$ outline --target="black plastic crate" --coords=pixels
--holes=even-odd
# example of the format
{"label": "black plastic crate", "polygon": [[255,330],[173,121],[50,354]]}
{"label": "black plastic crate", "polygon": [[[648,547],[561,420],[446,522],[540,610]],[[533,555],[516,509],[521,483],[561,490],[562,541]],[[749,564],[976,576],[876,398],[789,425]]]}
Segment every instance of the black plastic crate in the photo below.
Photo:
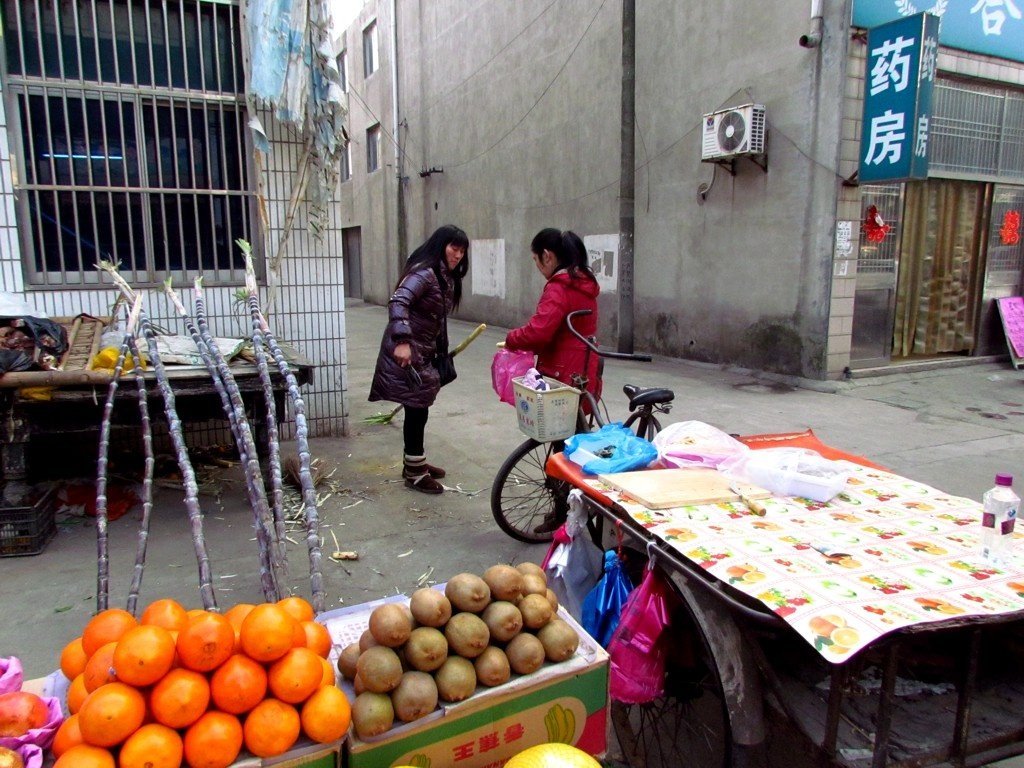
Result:
{"label": "black plastic crate", "polygon": [[0,506],[0,557],[35,555],[41,553],[56,533],[55,511],[56,507],[56,490],[55,486],[40,494],[33,504],[26,506],[8,507]]}

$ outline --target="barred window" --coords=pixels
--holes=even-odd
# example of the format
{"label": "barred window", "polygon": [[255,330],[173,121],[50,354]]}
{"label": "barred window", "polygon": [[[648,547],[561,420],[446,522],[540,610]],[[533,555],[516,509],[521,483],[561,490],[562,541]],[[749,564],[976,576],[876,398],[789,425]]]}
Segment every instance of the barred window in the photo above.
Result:
{"label": "barred window", "polygon": [[150,0],[64,0],[52,3],[41,0],[4,0],[3,10],[8,78],[6,93],[12,131],[21,168],[16,189],[27,281],[36,285],[88,285],[98,282],[94,264],[101,259],[119,262],[126,277],[139,285],[159,283],[164,277],[189,278],[202,272],[210,283],[230,283],[244,280],[244,265],[234,241],[240,237],[256,241],[246,131],[238,6],[232,3],[194,0],[160,3]]}

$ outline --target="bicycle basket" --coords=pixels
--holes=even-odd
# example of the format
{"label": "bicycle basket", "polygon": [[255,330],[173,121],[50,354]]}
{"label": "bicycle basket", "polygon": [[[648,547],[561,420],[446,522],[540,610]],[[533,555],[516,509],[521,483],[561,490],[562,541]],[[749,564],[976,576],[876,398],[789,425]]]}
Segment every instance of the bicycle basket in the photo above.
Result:
{"label": "bicycle basket", "polygon": [[513,381],[519,430],[528,436],[540,442],[548,442],[563,439],[575,433],[580,391],[555,380],[545,378],[550,388],[545,391],[533,390],[522,383],[524,377],[515,377]]}

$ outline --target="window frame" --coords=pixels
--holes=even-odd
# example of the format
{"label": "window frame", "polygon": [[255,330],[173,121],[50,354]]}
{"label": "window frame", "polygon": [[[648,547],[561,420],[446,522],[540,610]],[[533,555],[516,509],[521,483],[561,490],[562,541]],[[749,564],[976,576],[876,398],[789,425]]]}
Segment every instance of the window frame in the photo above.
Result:
{"label": "window frame", "polygon": [[[123,276],[139,287],[158,287],[166,276],[182,283],[202,274],[208,285],[242,285],[245,279],[244,264],[234,241],[241,236],[253,243],[258,278],[263,278],[262,239],[256,201],[256,179],[241,70],[240,8],[237,2],[193,0],[178,7],[180,26],[121,0],[92,1],[93,9],[110,17],[112,28],[71,26],[73,21],[87,22],[88,3],[74,2],[48,17],[54,7],[40,0],[14,0],[5,7],[4,96],[12,161],[18,170],[13,187],[25,289],[92,288],[102,282],[93,262],[103,257],[122,261]],[[56,51],[47,52],[33,37],[55,28]],[[86,156],[67,148],[71,142],[84,141]],[[180,45],[182,63],[174,61],[171,45]],[[58,213],[45,225],[39,221],[50,208]],[[81,69],[88,56],[95,56],[94,69]],[[130,30],[134,33],[126,50],[122,35]],[[141,30],[135,13],[146,13]],[[165,62],[156,59],[157,50],[164,50]],[[97,104],[102,120],[94,120]]]}
{"label": "window frame", "polygon": [[364,66],[363,71],[364,79],[369,77],[379,69],[379,41],[377,20],[373,19],[362,29],[363,55],[363,60]]}
{"label": "window frame", "polygon": [[366,129],[367,147],[366,155],[367,159],[367,174],[373,173],[381,169],[382,165],[381,160],[381,125],[378,123]]}

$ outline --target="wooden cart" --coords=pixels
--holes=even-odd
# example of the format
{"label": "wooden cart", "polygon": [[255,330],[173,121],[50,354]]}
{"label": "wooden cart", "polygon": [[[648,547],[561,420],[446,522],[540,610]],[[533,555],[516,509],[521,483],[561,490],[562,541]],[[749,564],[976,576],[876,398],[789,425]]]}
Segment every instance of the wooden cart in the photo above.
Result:
{"label": "wooden cart", "polygon": [[851,768],[891,766],[979,766],[1024,752],[1024,667],[1022,663],[1024,611],[997,612],[908,625],[883,635],[839,663],[830,662],[775,612],[690,559],[612,497],[604,493],[559,453],[548,460],[548,478],[583,490],[595,541],[607,543],[609,524],[631,540],[632,564],[642,566],[651,559],[679,596],[667,632],[664,695],[646,704],[612,704],[612,722],[626,758],[633,767],[683,766],[845,766]]}

